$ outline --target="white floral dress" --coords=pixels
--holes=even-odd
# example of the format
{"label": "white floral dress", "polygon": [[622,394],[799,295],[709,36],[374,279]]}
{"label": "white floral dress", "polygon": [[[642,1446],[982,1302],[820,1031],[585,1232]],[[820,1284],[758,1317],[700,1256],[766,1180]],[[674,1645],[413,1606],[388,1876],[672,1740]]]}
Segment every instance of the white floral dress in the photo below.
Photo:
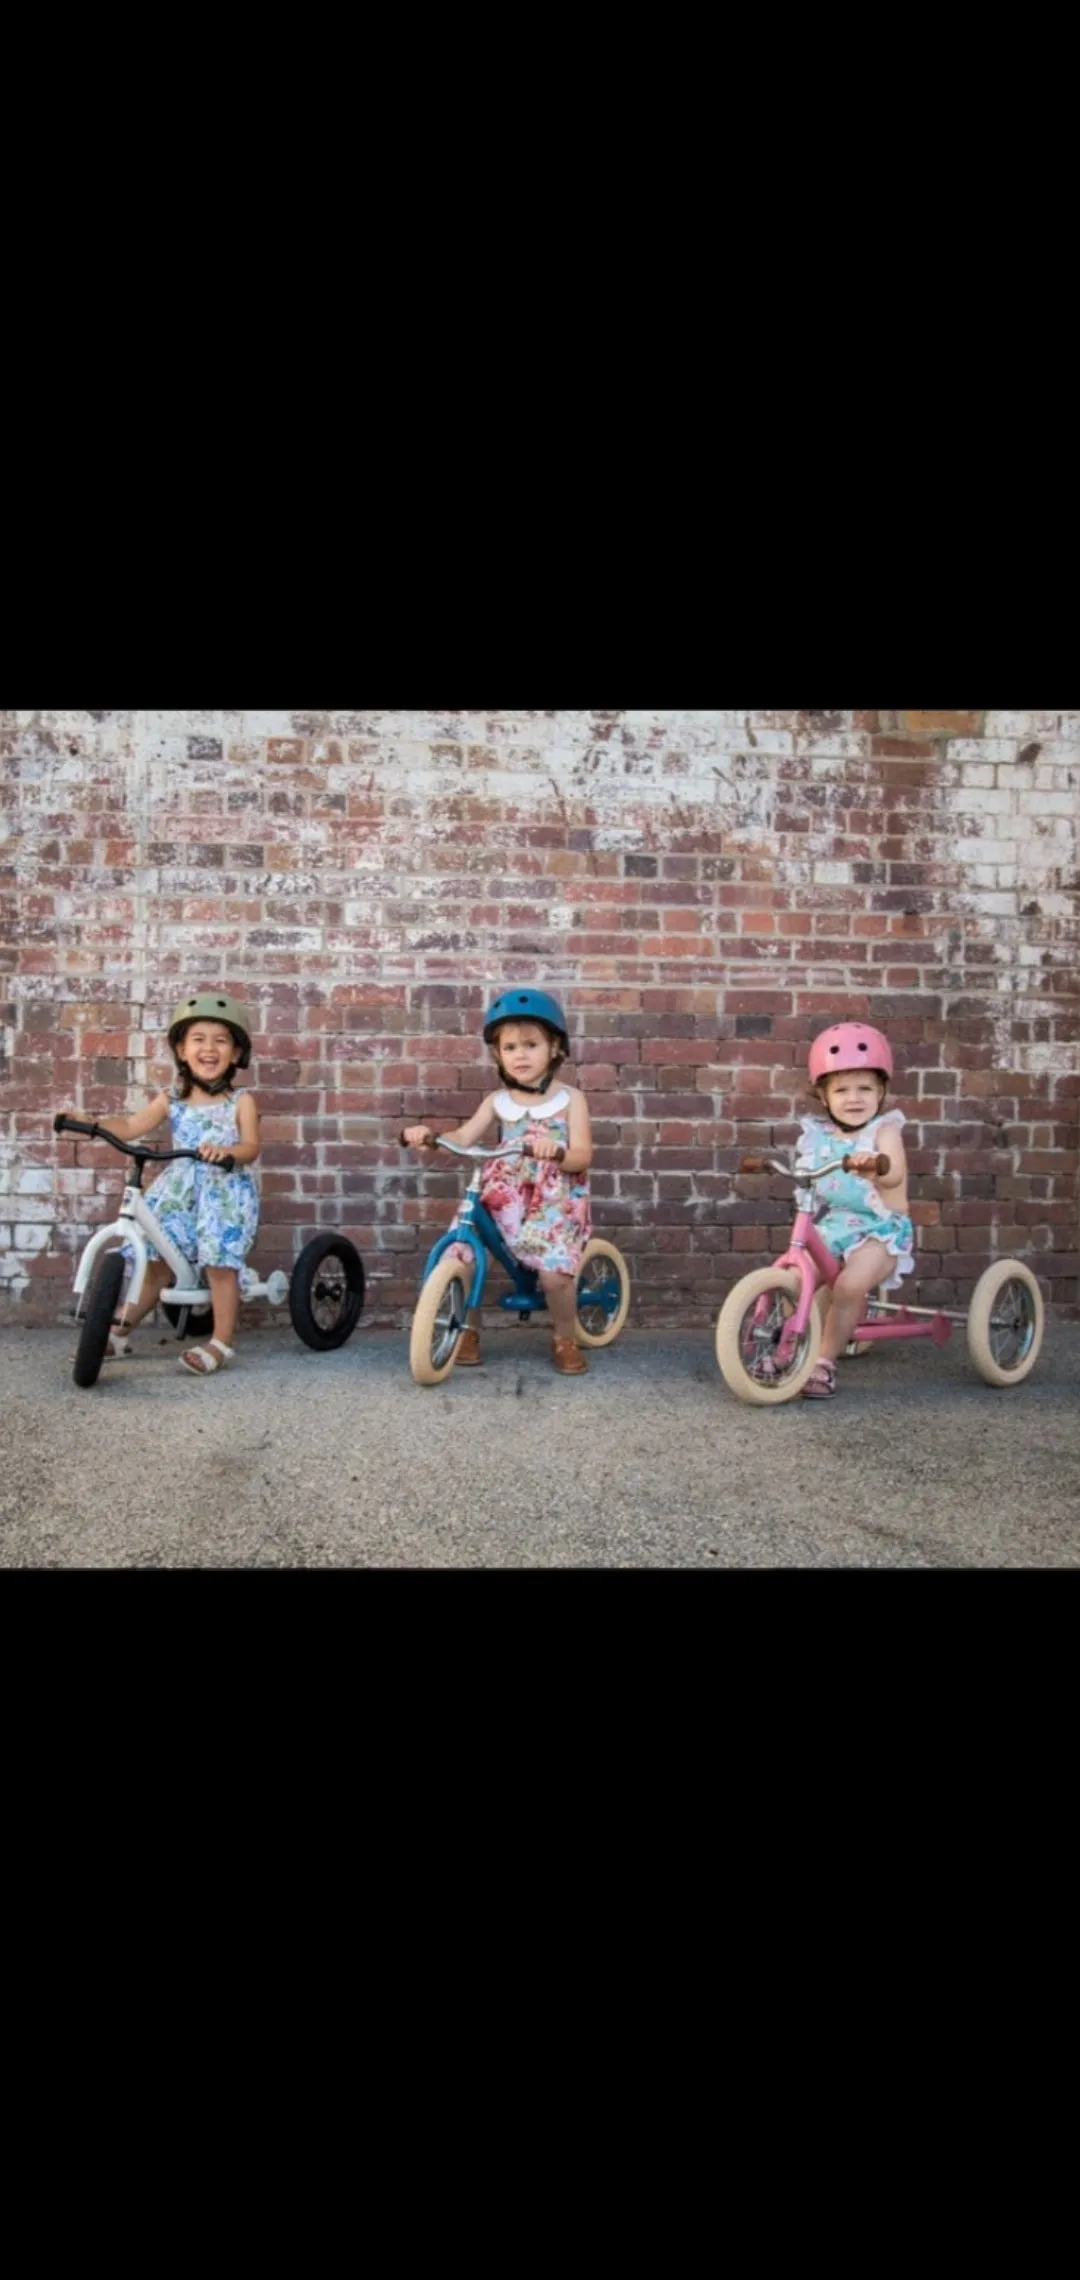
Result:
{"label": "white floral dress", "polygon": [[[843,1259],[862,1242],[872,1239],[880,1240],[895,1260],[895,1269],[884,1287],[896,1289],[914,1269],[914,1230],[911,1218],[905,1213],[891,1212],[871,1181],[858,1174],[837,1171],[817,1182],[813,1191],[818,1209],[825,1204],[826,1210],[815,1222],[818,1233],[834,1254]],[[877,1150],[877,1134],[884,1125],[903,1127],[906,1120],[900,1110],[888,1110],[854,1133],[845,1133],[828,1119],[809,1117],[802,1120],[795,1169],[814,1170],[840,1155]]]}
{"label": "white floral dress", "polygon": [[[256,1237],[259,1215],[259,1192],[251,1167],[243,1166],[229,1173],[208,1162],[185,1159],[168,1165],[145,1192],[147,1200],[169,1238],[192,1265],[232,1268],[239,1272],[241,1292],[259,1278],[243,1265]],[[237,1104],[242,1095],[232,1094],[198,1105],[171,1095],[168,1112],[173,1147],[197,1149],[205,1140],[224,1148],[240,1143]],[[151,1259],[160,1255],[148,1241],[148,1254]]]}

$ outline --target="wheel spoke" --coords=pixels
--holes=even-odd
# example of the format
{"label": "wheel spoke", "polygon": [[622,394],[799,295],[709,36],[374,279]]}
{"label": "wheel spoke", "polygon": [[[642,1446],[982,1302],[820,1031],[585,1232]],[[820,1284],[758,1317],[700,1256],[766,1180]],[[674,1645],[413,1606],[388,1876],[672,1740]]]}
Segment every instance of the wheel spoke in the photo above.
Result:
{"label": "wheel spoke", "polygon": [[1030,1349],[1035,1329],[1034,1312],[1026,1289],[1014,1281],[1003,1285],[990,1320],[991,1351],[1000,1368],[1015,1368],[1026,1356]]}

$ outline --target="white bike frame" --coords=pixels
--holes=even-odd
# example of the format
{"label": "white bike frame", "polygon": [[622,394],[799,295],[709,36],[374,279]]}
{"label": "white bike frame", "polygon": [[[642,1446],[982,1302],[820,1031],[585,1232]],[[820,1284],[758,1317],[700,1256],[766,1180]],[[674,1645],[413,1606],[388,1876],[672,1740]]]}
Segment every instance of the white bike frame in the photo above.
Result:
{"label": "white bike frame", "polygon": [[[117,1218],[92,1236],[82,1253],[74,1283],[77,1316],[100,1251],[117,1245],[117,1239],[134,1251],[134,1267],[120,1312],[139,1304],[148,1262],[147,1237],[173,1273],[174,1281],[160,1292],[158,1303],[166,1300],[173,1305],[203,1308],[211,1303],[209,1287],[198,1268],[194,1269],[165,1233],[138,1187],[130,1183],[124,1190]],[[279,1270],[265,1282],[260,1281],[245,1292],[245,1301],[264,1298],[279,1306],[288,1290],[288,1278]]]}

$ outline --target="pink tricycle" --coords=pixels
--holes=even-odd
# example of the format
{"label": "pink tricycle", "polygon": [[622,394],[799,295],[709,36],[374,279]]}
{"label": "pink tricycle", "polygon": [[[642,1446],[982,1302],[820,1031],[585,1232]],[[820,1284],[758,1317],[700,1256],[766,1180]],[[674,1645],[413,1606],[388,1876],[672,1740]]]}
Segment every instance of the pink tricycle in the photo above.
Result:
{"label": "pink tricycle", "polygon": [[[790,1247],[768,1267],[751,1272],[734,1285],[720,1310],[716,1334],[717,1362],[727,1385],[743,1402],[762,1405],[780,1404],[799,1394],[817,1361],[829,1291],[843,1267],[816,1230],[813,1185],[829,1173],[852,1168],[847,1155],[810,1172],[771,1155],[744,1158],[740,1167],[743,1174],[775,1173],[796,1181],[796,1214]],[[929,1337],[937,1346],[947,1343],[955,1321],[966,1321],[969,1354],[982,1379],[995,1386],[1012,1386],[1027,1378],[1039,1354],[1044,1330],[1044,1302],[1034,1273],[1016,1258],[996,1261],[977,1279],[968,1313],[888,1302],[881,1288],[870,1294],[847,1351],[861,1353],[877,1342]],[[879,1172],[888,1172],[889,1158],[878,1158]]]}

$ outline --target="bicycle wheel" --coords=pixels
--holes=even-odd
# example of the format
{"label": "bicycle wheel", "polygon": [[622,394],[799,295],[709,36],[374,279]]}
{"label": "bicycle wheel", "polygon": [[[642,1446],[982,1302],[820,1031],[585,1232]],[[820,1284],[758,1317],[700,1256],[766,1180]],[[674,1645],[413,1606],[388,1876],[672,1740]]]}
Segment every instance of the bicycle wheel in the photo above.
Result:
{"label": "bicycle wheel", "polygon": [[322,1352],[337,1349],[348,1340],[356,1326],[364,1306],[365,1282],[362,1260],[353,1243],[339,1234],[325,1234],[311,1239],[301,1252],[289,1279],[288,1300],[291,1319],[298,1336],[310,1349]]}
{"label": "bicycle wheel", "polygon": [[82,1320],[73,1369],[74,1384],[87,1389],[95,1384],[105,1357],[109,1334],[122,1292],[126,1268],[122,1251],[114,1250],[106,1253],[96,1264]]}
{"label": "bicycle wheel", "polygon": [[470,1291],[473,1277],[472,1268],[445,1254],[436,1264],[423,1285],[412,1322],[409,1357],[413,1377],[420,1384],[430,1385],[443,1381],[453,1368],[462,1334],[466,1327]]}
{"label": "bicycle wheel", "polygon": [[1040,1352],[1044,1330],[1044,1303],[1036,1277],[1026,1265],[1009,1258],[989,1267],[975,1284],[967,1321],[967,1343],[971,1358],[984,1381],[997,1386],[1015,1385],[1028,1376]]}
{"label": "bicycle wheel", "polygon": [[796,1271],[766,1268],[747,1275],[734,1286],[721,1308],[716,1331],[716,1355],[721,1374],[737,1398],[754,1405],[778,1405],[798,1394],[817,1360],[821,1338],[821,1321],[816,1305],[812,1305],[805,1331],[786,1367],[776,1361],[776,1350],[782,1330],[796,1309],[802,1281]]}
{"label": "bicycle wheel", "polygon": [[586,1245],[577,1277],[575,1336],[577,1344],[588,1347],[601,1347],[612,1343],[624,1325],[630,1304],[630,1279],[627,1263],[617,1248],[605,1239],[594,1238]]}

